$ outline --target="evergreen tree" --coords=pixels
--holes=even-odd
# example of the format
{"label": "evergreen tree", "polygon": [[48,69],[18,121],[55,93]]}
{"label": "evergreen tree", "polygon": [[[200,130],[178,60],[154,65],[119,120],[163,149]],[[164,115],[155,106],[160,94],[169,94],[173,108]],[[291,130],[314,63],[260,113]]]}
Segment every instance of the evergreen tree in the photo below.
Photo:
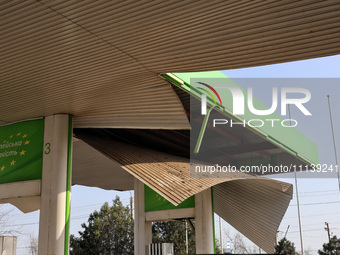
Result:
{"label": "evergreen tree", "polygon": [[337,236],[333,236],[330,241],[331,242],[325,243],[323,244],[323,248],[322,252],[321,250],[318,251],[319,255],[340,255],[340,237],[338,240]]}
{"label": "evergreen tree", "polygon": [[288,240],[285,238],[284,238],[279,241],[278,245],[275,246],[275,252],[274,254],[294,255],[298,255],[298,254],[295,250],[295,248],[294,243],[292,243]]}
{"label": "evergreen tree", "polygon": [[[157,222],[153,223],[152,227],[153,231],[153,243],[174,243],[174,250],[176,255],[186,255],[186,225],[185,220],[176,220],[178,221]],[[188,254],[196,254],[195,237],[195,232],[188,226]]]}
{"label": "evergreen tree", "polygon": [[131,217],[131,212],[128,206],[124,207],[118,196],[113,201],[113,205],[111,206],[107,203],[104,204],[99,211],[94,211],[89,217],[87,224],[83,223],[81,227],[85,230],[79,232],[80,237],[70,236],[70,255],[101,255],[132,254],[134,253],[133,240],[133,220]]}

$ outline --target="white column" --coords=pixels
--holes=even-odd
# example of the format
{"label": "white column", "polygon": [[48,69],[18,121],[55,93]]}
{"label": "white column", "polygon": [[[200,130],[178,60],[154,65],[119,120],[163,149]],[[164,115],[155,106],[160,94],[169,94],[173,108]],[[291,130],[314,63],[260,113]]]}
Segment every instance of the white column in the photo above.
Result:
{"label": "white column", "polygon": [[152,222],[146,221],[145,207],[144,188],[144,184],[136,178],[134,180],[134,211],[135,215],[134,220],[134,254],[145,255],[146,245],[152,243]]}
{"label": "white column", "polygon": [[71,174],[71,159],[72,137],[72,118],[68,115],[62,114],[50,116],[45,118],[45,127],[43,165],[40,214],[39,237],[39,254],[50,255],[68,255],[69,234],[70,200]]}
{"label": "white column", "polygon": [[196,254],[214,254],[214,245],[213,220],[213,216],[212,199],[211,188],[208,189],[195,195],[195,225],[196,247]]}

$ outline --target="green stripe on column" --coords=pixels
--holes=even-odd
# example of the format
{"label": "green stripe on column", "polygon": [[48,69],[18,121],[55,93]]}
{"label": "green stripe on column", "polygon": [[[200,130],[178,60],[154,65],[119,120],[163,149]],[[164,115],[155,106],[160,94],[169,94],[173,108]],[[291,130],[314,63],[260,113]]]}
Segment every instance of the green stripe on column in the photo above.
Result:
{"label": "green stripe on column", "polygon": [[67,173],[66,194],[66,202],[65,223],[65,238],[64,255],[68,255],[69,253],[69,235],[70,215],[70,208],[71,188],[71,181],[72,153],[72,140],[73,132],[72,117],[70,114],[69,116],[68,138],[68,152],[67,169]]}

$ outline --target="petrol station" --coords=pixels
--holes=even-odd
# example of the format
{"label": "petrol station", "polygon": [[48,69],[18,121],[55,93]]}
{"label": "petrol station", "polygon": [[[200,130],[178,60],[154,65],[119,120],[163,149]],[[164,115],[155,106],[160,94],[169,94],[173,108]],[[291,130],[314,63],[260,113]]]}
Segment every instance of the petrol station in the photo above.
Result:
{"label": "petrol station", "polygon": [[[223,151],[213,148],[214,157],[205,158],[220,164],[253,165],[265,163],[277,166],[318,164],[318,154],[316,145],[293,127],[287,128],[282,124],[274,127],[249,125],[249,120],[256,118],[250,111],[241,116],[233,113],[232,93],[222,95],[218,89],[222,104],[214,102],[216,96],[204,98],[209,114],[193,116],[195,108],[201,110],[203,94],[200,82],[216,87],[211,79],[230,80],[220,70],[272,64],[338,54],[340,50],[338,41],[339,31],[335,21],[340,21],[337,13],[340,8],[335,1],[251,2],[220,3],[177,1],[155,2],[81,1],[13,1],[0,4],[4,39],[0,51],[2,57],[0,82],[0,203],[10,203],[25,213],[40,210],[39,237],[39,254],[69,254],[69,232],[72,185],[81,185],[109,190],[134,190],[135,254],[146,255],[146,246],[152,242],[152,222],[180,219],[195,220],[196,254],[211,254],[215,253],[214,226],[214,212],[268,253],[272,253],[276,232],[293,195],[293,186],[287,183],[238,171],[215,178],[192,175],[192,137],[198,137],[200,150],[204,151],[211,140],[223,140]],[[234,128],[213,127],[209,116],[230,121],[247,122],[246,126],[239,125]],[[262,103],[254,99],[254,105],[261,109]]]}

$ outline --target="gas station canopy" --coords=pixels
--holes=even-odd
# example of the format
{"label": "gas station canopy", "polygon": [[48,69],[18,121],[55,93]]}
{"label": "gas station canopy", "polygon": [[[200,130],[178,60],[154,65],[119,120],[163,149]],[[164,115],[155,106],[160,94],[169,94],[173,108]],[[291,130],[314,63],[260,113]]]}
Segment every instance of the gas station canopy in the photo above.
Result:
{"label": "gas station canopy", "polygon": [[[336,1],[223,1],[214,3],[202,1],[21,1],[2,2],[0,8],[2,37],[0,51],[0,125],[13,122],[64,113],[72,115],[74,127],[74,145],[72,183],[109,189],[124,190],[132,189],[136,178],[156,191],[176,206],[187,198],[214,186],[215,211],[258,245],[271,253],[276,231],[292,196],[292,186],[287,183],[239,174],[232,179],[194,179],[189,176],[189,163],[190,146],[188,133],[191,128],[188,117],[188,93],[171,79],[164,79],[164,74],[174,75],[186,83],[191,75],[183,73],[231,69],[279,63],[340,54],[340,14],[340,3]],[[261,153],[264,159],[280,153],[291,159],[292,155],[305,164],[314,162],[317,156],[316,146],[308,146],[307,152],[294,141],[283,142],[282,137],[268,133],[262,145],[266,153]],[[10,202],[26,212],[38,209],[40,205],[41,185],[39,180],[33,179],[25,187],[26,197],[11,198],[11,194],[1,192],[18,189],[15,183],[7,183],[0,187],[2,203]],[[240,152],[248,153],[241,144],[235,144]],[[254,137],[254,130],[250,130],[247,137]],[[308,144],[313,144],[304,138],[300,138]]]}
{"label": "gas station canopy", "polygon": [[339,35],[340,5],[339,1],[240,1],[226,2],[168,1],[164,2],[140,1],[17,1],[2,2],[0,8],[2,37],[1,41],[0,56],[2,60],[0,64],[0,122],[5,123],[59,113],[73,114],[75,127],[142,128],[165,129],[190,129],[182,105],[168,83],[159,77],[158,73],[190,72],[231,69],[279,63],[332,55],[340,53]]}

